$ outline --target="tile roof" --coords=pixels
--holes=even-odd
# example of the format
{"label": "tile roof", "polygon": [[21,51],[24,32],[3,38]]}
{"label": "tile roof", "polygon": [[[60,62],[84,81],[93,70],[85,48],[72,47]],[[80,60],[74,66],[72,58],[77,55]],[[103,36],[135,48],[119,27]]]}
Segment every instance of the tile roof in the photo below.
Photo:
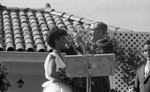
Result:
{"label": "tile roof", "polygon": [[7,8],[2,8],[0,11],[0,51],[20,51],[39,52],[45,52],[53,50],[48,46],[46,42],[46,37],[49,30],[50,32],[53,28],[57,27],[63,29],[69,30],[70,31],[74,31],[77,29],[88,29],[92,20],[89,20],[82,17],[80,17],[65,13],[66,12],[54,11],[56,10],[52,9],[50,7],[46,8],[49,9],[49,12],[45,11],[46,10],[27,9],[12,8],[6,7]]}

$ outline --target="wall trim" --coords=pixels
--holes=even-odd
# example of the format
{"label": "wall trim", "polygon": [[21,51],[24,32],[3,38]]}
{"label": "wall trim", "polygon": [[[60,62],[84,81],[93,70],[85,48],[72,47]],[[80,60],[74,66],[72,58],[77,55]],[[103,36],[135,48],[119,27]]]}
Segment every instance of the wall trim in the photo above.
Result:
{"label": "wall trim", "polygon": [[49,52],[18,52],[12,51],[14,52],[7,51],[3,51],[1,52],[0,53],[0,61],[7,62],[32,62],[39,63],[44,62],[43,59],[44,61]]}

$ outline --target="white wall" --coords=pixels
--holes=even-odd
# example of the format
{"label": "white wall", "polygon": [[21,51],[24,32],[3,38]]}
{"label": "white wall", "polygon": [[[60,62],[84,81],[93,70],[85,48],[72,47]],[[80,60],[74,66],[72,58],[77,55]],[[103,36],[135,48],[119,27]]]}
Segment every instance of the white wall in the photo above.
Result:
{"label": "white wall", "polygon": [[24,85],[23,88],[18,88],[17,83],[17,82],[20,78],[20,76],[18,75],[9,75],[8,78],[12,83],[12,84],[11,88],[10,86],[7,92],[42,92],[42,86],[41,88],[42,82],[43,84],[46,80],[44,76],[42,75],[22,75],[22,80],[24,81]]}

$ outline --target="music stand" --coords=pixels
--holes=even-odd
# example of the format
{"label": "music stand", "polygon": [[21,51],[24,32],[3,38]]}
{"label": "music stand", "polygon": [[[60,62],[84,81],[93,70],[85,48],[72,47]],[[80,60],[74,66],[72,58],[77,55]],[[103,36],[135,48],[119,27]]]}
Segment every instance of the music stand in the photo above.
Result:
{"label": "music stand", "polygon": [[66,55],[65,57],[66,69],[66,73],[68,77],[86,77],[87,79],[87,84],[86,89],[87,87],[87,92],[91,92],[91,76],[107,76],[114,75],[115,69],[115,55],[113,54],[95,54],[93,55]]}

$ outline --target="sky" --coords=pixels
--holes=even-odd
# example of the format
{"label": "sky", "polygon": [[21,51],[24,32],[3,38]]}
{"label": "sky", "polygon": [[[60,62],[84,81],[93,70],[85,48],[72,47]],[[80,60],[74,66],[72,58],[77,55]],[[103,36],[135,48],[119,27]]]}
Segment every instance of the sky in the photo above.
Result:
{"label": "sky", "polygon": [[128,29],[134,31],[150,31],[150,1],[148,0],[0,0],[0,3],[8,7],[30,8],[44,8],[46,4],[46,3],[50,3],[51,7],[57,11],[61,11],[64,12],[78,16],[93,20],[101,21],[109,25],[116,26],[114,27],[119,27],[124,29]]}

